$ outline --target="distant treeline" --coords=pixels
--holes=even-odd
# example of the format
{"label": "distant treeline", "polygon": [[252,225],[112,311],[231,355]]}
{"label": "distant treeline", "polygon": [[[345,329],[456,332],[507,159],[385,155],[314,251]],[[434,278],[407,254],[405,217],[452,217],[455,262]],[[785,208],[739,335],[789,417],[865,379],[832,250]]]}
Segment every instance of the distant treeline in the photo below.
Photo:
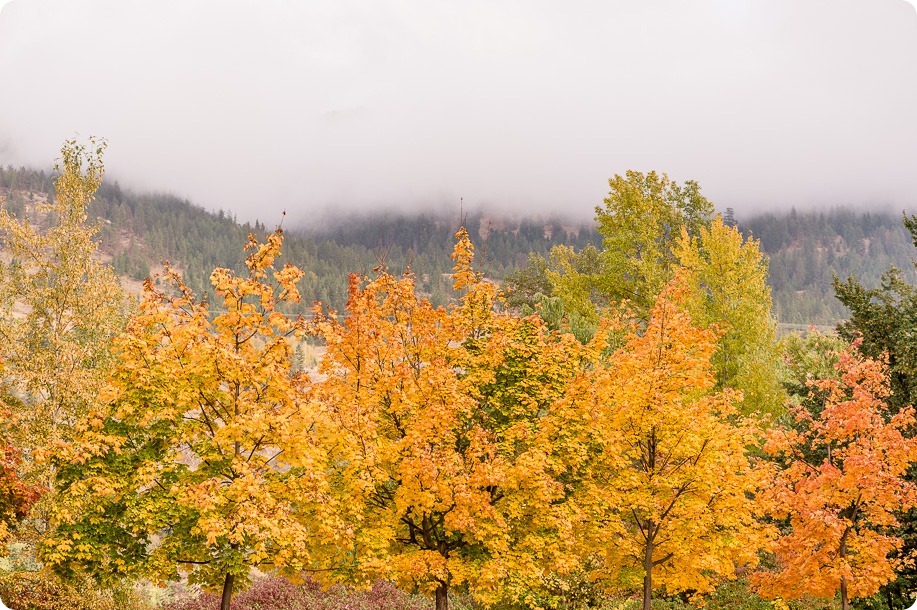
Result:
{"label": "distant treeline", "polygon": [[[380,265],[399,273],[408,269],[418,277],[418,288],[437,304],[444,303],[450,291],[451,252],[459,222],[428,215],[410,216],[398,213],[358,216],[314,230],[308,228],[288,229],[283,255],[306,272],[300,286],[303,297],[302,311],[309,311],[315,299],[341,311],[347,298],[348,274],[372,275]],[[199,294],[210,295],[209,274],[216,266],[241,270],[244,258],[241,246],[250,232],[260,236],[276,227],[256,223],[239,224],[230,213],[208,211],[184,199],[164,194],[134,193],[115,182],[102,184],[89,211],[100,223],[101,251],[110,255],[117,274],[143,280],[154,267],[166,259],[181,270],[187,283]],[[499,279],[525,262],[529,251],[545,253],[554,245],[565,242],[581,248],[597,238],[589,226],[565,227],[559,223],[530,220],[492,222],[479,213],[466,217],[467,228],[477,248],[477,260],[489,277]],[[47,172],[0,167],[0,196],[5,196],[11,212],[24,213],[37,194],[50,195],[52,178]]]}
{"label": "distant treeline", "polygon": [[843,280],[854,274],[867,287],[877,287],[883,275],[892,265],[902,270],[906,279],[911,282],[917,280],[913,263],[915,251],[911,236],[902,223],[902,214],[869,212],[838,208],[829,211],[770,213],[761,215],[739,224],[743,232],[760,240],[762,249],[768,255],[770,279],[775,314],[780,322],[795,324],[832,324],[847,317],[848,311],[834,296],[832,280],[835,276]]}
{"label": "distant treeline", "polygon": [[[830,325],[846,317],[846,308],[834,297],[831,278],[857,275],[866,286],[878,285],[881,275],[892,265],[904,270],[909,281],[917,280],[913,269],[914,246],[899,214],[836,209],[830,211],[767,213],[738,224],[743,232],[760,240],[762,249],[769,257],[774,312],[781,323]],[[443,303],[449,292],[450,253],[459,221],[436,215],[376,212],[324,222],[320,228],[290,228],[284,250],[288,261],[301,267],[307,273],[301,284],[304,311],[310,310],[312,300],[319,300],[340,311],[347,294],[347,274],[354,272],[370,275],[381,265],[396,273],[408,268],[418,277],[418,287],[436,303]],[[260,235],[275,226],[239,224],[229,212],[211,212],[173,195],[136,193],[111,182],[103,185],[90,212],[100,220],[101,250],[110,255],[117,273],[140,280],[165,259],[180,267],[189,285],[200,294],[210,294],[209,275],[214,267],[240,268],[243,260],[240,246],[250,231]],[[580,249],[599,240],[592,225],[572,226],[553,219],[515,219],[472,213],[465,220],[480,265],[488,277],[498,280],[525,264],[530,252],[545,254],[555,245],[566,244]],[[12,212],[23,213],[38,194],[51,194],[52,176],[47,172],[8,167],[0,169],[0,194]]]}

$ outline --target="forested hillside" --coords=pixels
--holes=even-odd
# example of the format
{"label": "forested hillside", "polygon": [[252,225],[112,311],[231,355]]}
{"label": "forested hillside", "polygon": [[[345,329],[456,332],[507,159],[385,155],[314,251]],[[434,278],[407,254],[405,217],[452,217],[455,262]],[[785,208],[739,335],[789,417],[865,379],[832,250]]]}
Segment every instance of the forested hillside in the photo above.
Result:
{"label": "forested hillside", "polygon": [[[846,317],[846,308],[833,296],[832,279],[857,275],[866,286],[877,286],[881,276],[891,265],[904,270],[906,279],[915,280],[912,260],[914,247],[899,215],[891,212],[863,212],[838,207],[829,211],[769,213],[738,221],[743,234],[755,237],[768,257],[774,312],[781,323],[831,325]],[[398,273],[408,266],[417,275],[419,289],[436,303],[443,303],[449,291],[450,247],[460,218],[438,215],[376,212],[366,215],[335,218],[314,224],[292,215],[287,221],[286,257],[307,272],[301,284],[304,311],[316,299],[342,310],[347,292],[347,274],[355,270],[368,275],[381,264]],[[114,183],[103,183],[89,213],[102,224],[100,250],[111,257],[115,270],[123,276],[141,280],[166,259],[182,271],[189,286],[201,294],[210,294],[209,275],[213,267],[224,266],[238,270],[244,261],[238,246],[249,232],[262,235],[284,219],[278,217],[240,225],[228,212],[212,212],[172,195],[131,192]],[[481,266],[489,277],[498,280],[526,264],[529,253],[547,254],[554,245],[566,244],[578,251],[599,239],[593,227],[533,218],[510,219],[473,212],[464,219],[471,238],[476,245]],[[52,190],[52,176],[46,172],[0,167],[0,194],[13,214],[27,210],[31,202]]]}
{"label": "forested hillside", "polygon": [[801,213],[794,210],[784,214],[764,214],[739,224],[743,232],[760,240],[762,249],[769,256],[769,270],[775,314],[781,322],[800,324],[830,324],[847,317],[848,311],[834,296],[831,279],[836,276],[843,280],[854,274],[868,287],[878,286],[882,275],[892,265],[904,271],[904,278],[912,283],[916,278],[913,264],[914,248],[910,235],[902,223],[902,215],[889,212],[863,212],[839,208],[834,210]]}
{"label": "forested hillside", "polygon": [[[211,294],[208,278],[213,267],[225,266],[239,271],[245,256],[239,249],[249,231],[261,236],[285,219],[281,218],[241,224],[224,211],[214,213],[172,195],[130,192],[111,182],[100,187],[89,213],[101,223],[101,251],[111,256],[116,272],[140,281],[163,260],[168,260],[184,274],[187,284],[200,294]],[[437,303],[443,303],[449,287],[450,245],[460,220],[423,215],[413,216],[390,214],[355,218],[314,229],[302,220],[295,229],[285,225],[288,234],[284,256],[307,272],[300,285],[304,309],[310,308],[312,300],[319,300],[337,309],[343,308],[347,293],[347,274],[357,272],[369,275],[382,264],[397,273],[409,266],[419,280],[419,287]],[[498,278],[525,262],[528,251],[547,252],[553,244],[567,243],[582,247],[595,237],[588,226],[562,226],[556,222],[490,220],[476,213],[465,218],[468,230],[478,246],[481,263],[491,277]],[[52,177],[44,172],[0,167],[0,196],[6,196],[8,209],[16,215],[28,209],[31,203],[51,191]]]}

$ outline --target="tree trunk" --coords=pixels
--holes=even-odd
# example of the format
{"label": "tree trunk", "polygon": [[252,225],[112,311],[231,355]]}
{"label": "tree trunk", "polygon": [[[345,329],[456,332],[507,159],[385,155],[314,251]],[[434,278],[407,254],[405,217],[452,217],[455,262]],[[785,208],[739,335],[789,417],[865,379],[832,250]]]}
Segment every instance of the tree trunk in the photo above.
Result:
{"label": "tree trunk", "polygon": [[643,610],[651,610],[652,589],[653,549],[653,541],[647,541],[645,545],[644,562],[643,561],[645,573],[643,587]]}
{"label": "tree trunk", "polygon": [[891,587],[891,585],[886,585],[884,592],[885,594],[885,599],[888,609],[889,610],[897,610],[893,605]]}
{"label": "tree trunk", "polygon": [[227,573],[225,578],[221,602],[220,610],[231,610],[231,600],[233,589],[234,579],[234,575],[230,573]]}
{"label": "tree trunk", "polygon": [[435,592],[435,610],[448,610],[448,585],[440,583]]}
{"label": "tree trunk", "polygon": [[[850,610],[846,576],[842,575],[840,581],[841,610]],[[848,525],[845,529],[841,537],[839,548],[839,557],[843,565],[846,556],[846,544],[852,525]],[[851,523],[855,522],[860,505],[856,504],[851,508],[850,519]]]}
{"label": "tree trunk", "polygon": [[850,608],[848,596],[847,584],[846,577],[842,575],[840,584],[841,604],[842,610],[849,610]]}

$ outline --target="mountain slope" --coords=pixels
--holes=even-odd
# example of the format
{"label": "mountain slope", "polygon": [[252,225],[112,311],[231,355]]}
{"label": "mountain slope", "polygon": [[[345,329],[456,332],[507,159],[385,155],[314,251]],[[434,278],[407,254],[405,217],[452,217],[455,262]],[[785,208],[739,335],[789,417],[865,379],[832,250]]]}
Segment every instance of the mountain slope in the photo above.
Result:
{"label": "mountain slope", "polygon": [[[832,278],[856,275],[868,286],[875,286],[891,264],[905,271],[905,277],[917,283],[913,264],[914,248],[898,214],[857,211],[839,208],[826,211],[761,214],[738,224],[744,233],[758,239],[769,260],[775,314],[782,323],[830,325],[846,317],[846,310],[833,296]],[[304,269],[302,311],[308,311],[316,298],[340,311],[347,296],[347,275],[352,272],[368,275],[380,264],[398,272],[408,267],[417,276],[419,288],[438,304],[448,299],[453,236],[460,222],[434,215],[375,212],[367,215],[342,217],[287,231],[285,259]],[[249,232],[261,235],[274,226],[240,224],[225,212],[211,212],[172,195],[137,193],[104,183],[89,214],[100,222],[100,251],[110,258],[117,272],[129,282],[141,280],[167,259],[182,270],[189,285],[201,294],[209,294],[209,273],[217,266],[241,269],[244,255],[241,249]],[[529,252],[545,253],[561,242],[579,249],[599,239],[592,226],[568,226],[556,220],[510,219],[473,212],[464,219],[477,251],[477,261],[488,276],[497,280],[525,264]],[[52,180],[48,173],[26,169],[0,168],[0,196],[14,213],[28,213],[36,201],[51,194]]]}

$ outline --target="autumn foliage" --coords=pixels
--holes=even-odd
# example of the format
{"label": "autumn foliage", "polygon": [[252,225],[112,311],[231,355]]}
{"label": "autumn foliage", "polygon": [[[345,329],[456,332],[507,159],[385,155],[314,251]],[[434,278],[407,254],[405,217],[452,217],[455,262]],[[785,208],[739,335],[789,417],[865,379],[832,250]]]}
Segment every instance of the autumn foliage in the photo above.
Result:
{"label": "autumn foliage", "polygon": [[283,240],[279,230],[264,243],[249,240],[246,277],[218,268],[210,278],[220,301],[214,306],[196,299],[175,272],[168,272],[166,291],[148,280],[140,308],[114,347],[118,360],[102,400],[79,427],[76,440],[57,456],[59,500],[54,516],[55,534],[44,542],[42,560],[65,574],[85,567],[102,580],[144,576],[167,581],[186,573],[190,582],[223,589],[226,609],[236,580],[246,583],[252,566],[265,570],[304,568],[317,548],[334,543],[336,534],[323,517],[336,507],[325,488],[320,416],[306,401],[305,376],[291,372],[293,350],[289,339],[304,331],[304,321],[282,314],[282,303],[299,299],[296,284],[302,272],[293,266],[273,267]]}
{"label": "autumn foliage", "polygon": [[102,158],[105,144],[91,139],[88,147],[69,140],[63,145],[53,201],[36,201],[34,215],[13,216],[4,208],[0,208],[0,245],[11,257],[9,261],[0,261],[0,356],[6,389],[20,399],[6,402],[19,418],[19,436],[33,446],[46,448],[58,440],[69,440],[72,428],[96,401],[112,361],[111,340],[121,331],[125,318],[125,297],[111,268],[99,259],[94,238],[99,228],[88,220],[89,207],[105,173]]}
{"label": "autumn foliage", "polygon": [[70,140],[62,146],[53,199],[40,198],[17,217],[0,205],[0,353],[0,495],[0,523],[10,526],[14,520],[29,527],[20,527],[18,541],[31,545],[48,531],[47,520],[53,497],[53,473],[49,458],[59,445],[72,440],[74,429],[97,401],[113,360],[111,342],[126,321],[124,295],[111,268],[98,258],[97,226],[89,221],[89,207],[105,173],[102,159],[105,143],[92,140],[85,146]]}
{"label": "autumn foliage", "polygon": [[12,415],[8,412],[0,411],[0,544],[4,544],[8,539],[10,529],[28,514],[30,509],[44,490],[40,485],[22,480],[22,451],[11,442],[9,428],[14,421]]}
{"label": "autumn foliage", "polygon": [[648,609],[654,588],[662,586],[669,593],[684,591],[703,594],[725,579],[735,578],[738,567],[756,564],[758,551],[766,541],[766,530],[755,520],[752,497],[761,482],[760,474],[746,452],[760,434],[755,426],[737,416],[741,394],[731,390],[716,390],[712,358],[716,345],[716,332],[693,325],[682,304],[685,288],[677,280],[664,291],[652,309],[645,329],[632,324],[618,349],[588,372],[582,386],[566,399],[580,401],[589,424],[583,446],[595,448],[577,495],[586,518],[584,548],[599,553],[604,559],[596,575],[612,588],[643,588],[644,607]]}
{"label": "autumn foliage", "polygon": [[447,607],[449,589],[464,585],[483,602],[523,594],[525,582],[538,578],[557,560],[563,546],[556,544],[567,526],[557,506],[565,491],[556,479],[551,457],[555,449],[540,427],[574,370],[575,339],[550,333],[538,318],[518,318],[496,309],[496,288],[480,279],[472,268],[473,249],[463,230],[456,237],[454,284],[465,293],[455,305],[439,309],[417,296],[412,275],[396,277],[384,272],[366,283],[352,275],[346,314],[342,322],[329,315],[317,316],[314,328],[329,348],[318,372],[325,378],[313,389],[344,436],[346,452],[336,459],[347,464],[341,476],[360,511],[353,551],[356,577],[365,582],[387,577],[409,589],[435,594],[437,608]]}
{"label": "autumn foliage", "polygon": [[837,375],[809,381],[812,393],[824,397],[820,410],[798,407],[792,411],[793,425],[771,429],[764,450],[778,461],[780,467],[761,499],[771,516],[788,521],[788,526],[774,546],[778,569],[758,572],[755,579],[764,596],[791,599],[807,594],[831,598],[840,592],[842,607],[846,610],[850,598],[869,596],[894,577],[895,564],[889,556],[902,542],[887,529],[898,524],[898,515],[917,503],[917,487],[903,476],[917,457],[917,440],[905,434],[915,423],[914,409],[910,406],[890,415],[885,402],[890,393],[886,363],[858,355],[855,344],[838,354]]}
{"label": "autumn foliage", "polygon": [[[370,278],[351,274],[345,311],[329,311],[316,302],[312,319],[292,315],[303,270],[282,261],[283,232],[248,239],[245,271],[213,270],[211,300],[194,295],[174,268],[148,281],[129,318],[117,280],[98,256],[86,209],[102,179],[101,145],[88,149],[69,142],[64,148],[56,201],[39,201],[20,219],[0,209],[0,232],[9,254],[0,265],[0,383],[0,544],[31,525],[44,571],[0,579],[3,590],[67,601],[88,578],[104,588],[143,579],[182,582],[194,591],[170,607],[229,607],[239,590],[258,582],[240,601],[248,607],[388,604],[390,608],[417,607],[425,594],[442,610],[457,598],[487,607],[552,609],[594,606],[610,593],[650,609],[654,596],[702,602],[718,588],[740,598],[748,581],[766,599],[835,598],[848,610],[850,598],[872,596],[907,561],[897,529],[902,512],[917,505],[917,486],[905,475],[917,459],[916,411],[891,394],[886,360],[861,355],[857,341],[822,362],[808,356],[837,341],[785,342],[785,354],[799,353],[780,380],[766,265],[756,243],[716,216],[694,182],[680,186],[657,174],[617,176],[599,218],[604,250],[556,250],[548,276],[558,291],[522,316],[476,268],[474,247],[463,227],[455,236],[452,299],[440,308],[421,295],[410,269],[397,276],[380,266]],[[315,369],[300,371],[294,347],[307,338],[324,350]],[[787,390],[801,401],[783,416]]]}

